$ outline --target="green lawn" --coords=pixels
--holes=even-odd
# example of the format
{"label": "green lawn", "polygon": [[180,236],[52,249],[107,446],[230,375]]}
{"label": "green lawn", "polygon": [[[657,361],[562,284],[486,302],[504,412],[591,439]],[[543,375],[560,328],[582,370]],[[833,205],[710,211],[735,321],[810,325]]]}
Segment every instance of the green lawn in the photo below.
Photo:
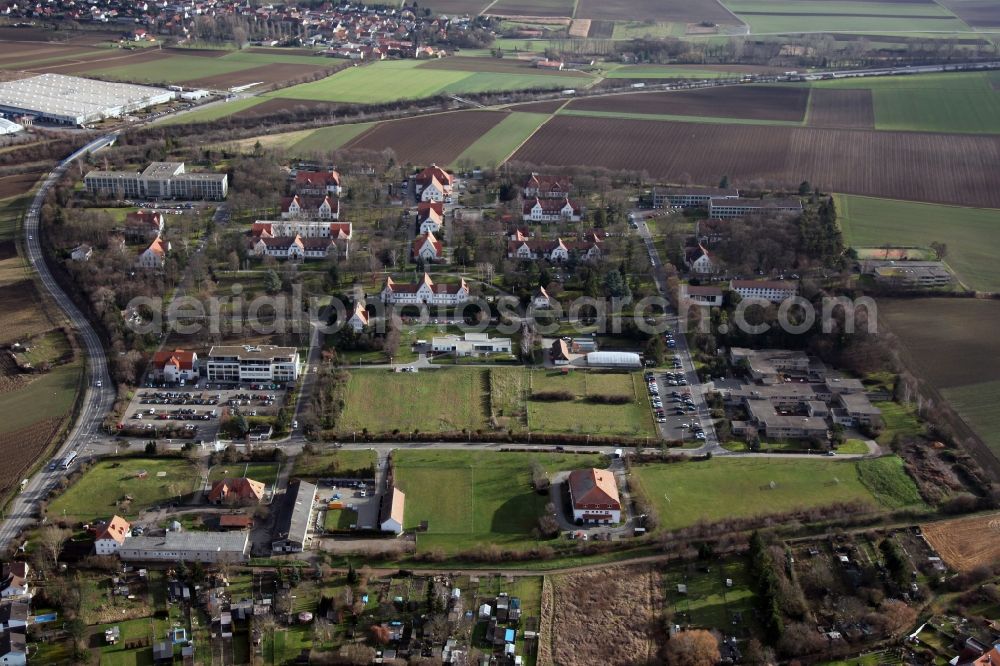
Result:
{"label": "green lawn", "polygon": [[328,509],[325,514],[324,523],[324,528],[329,531],[344,530],[350,530],[352,525],[356,525],[358,521],[356,511],[345,509]]}
{"label": "green lawn", "polygon": [[209,476],[209,481],[213,482],[226,478],[236,478],[245,477],[265,484],[267,488],[273,490],[281,464],[277,462],[237,462],[226,464],[220,464],[212,467]]}
{"label": "green lawn", "polygon": [[923,434],[925,428],[917,419],[911,406],[907,406],[894,402],[881,402],[878,403],[885,426],[877,440],[880,445],[887,446],[891,444],[894,437],[898,435],[905,437]]}
{"label": "green lawn", "polygon": [[588,455],[446,451],[397,450],[394,455],[396,482],[406,495],[404,523],[407,529],[416,527],[424,520],[428,521],[428,532],[417,537],[420,549],[441,548],[452,552],[485,543],[508,545],[530,545],[535,543],[530,534],[549,499],[530,488],[531,466],[535,460],[550,472],[589,467],[603,467],[607,461],[598,454]]}
{"label": "green lawn", "polygon": [[477,167],[493,167],[503,162],[546,121],[551,117],[547,114],[519,112],[513,112],[473,143],[454,161],[453,165],[468,164]]}
{"label": "green lawn", "polygon": [[856,464],[859,479],[883,506],[891,508],[897,508],[922,504],[922,499],[913,481],[905,471],[903,459],[893,456],[885,456],[879,458],[860,460]]}
{"label": "green lawn", "polygon": [[[577,397],[572,401],[559,401],[555,402],[528,400],[527,407],[529,430],[539,432],[554,432],[641,437],[652,437],[655,433],[651,411],[641,373],[598,373],[576,370],[564,375],[561,371],[531,371],[530,386],[532,394],[542,391],[569,391]],[[625,404],[596,404],[585,401],[587,395],[632,395],[633,402]]]}
{"label": "green lawn", "polygon": [[[182,502],[193,492],[200,491],[200,478],[194,465],[187,460],[171,458],[121,458],[102,460],[63,493],[49,504],[47,512],[50,517],[66,517],[73,520],[90,521],[99,518],[108,518],[116,513],[128,517],[134,517],[141,511],[155,505],[177,500],[180,495]],[[122,503],[127,495],[133,497],[127,506]],[[147,473],[145,478],[137,478],[141,470]],[[162,472],[165,476],[158,476]]]}
{"label": "green lawn", "polygon": [[[696,461],[673,464],[638,465],[633,468],[633,478],[658,511],[661,528],[678,529],[702,521],[712,522],[728,518],[742,518],[796,510],[842,502],[862,501],[877,507],[898,507],[917,493],[915,486],[900,466],[891,462],[760,458],[715,458],[710,461]],[[879,482],[874,490],[868,488],[858,468],[871,462],[878,462],[877,466],[866,468],[864,479]]]}
{"label": "green lawn", "polygon": [[[734,633],[734,627],[745,628],[753,619],[753,595],[750,577],[742,560],[716,563],[707,571],[692,563],[673,566],[664,572],[663,580],[666,603],[673,612],[676,621],[714,629],[730,634]],[[734,624],[734,613],[742,614],[742,623]],[[677,585],[686,585],[686,592],[682,594],[678,590]],[[726,584],[727,578],[733,582],[731,587]]]}
{"label": "green lawn", "polygon": [[843,454],[868,454],[868,447],[864,441],[859,439],[848,439],[837,448],[837,452]]}
{"label": "green lawn", "polygon": [[[868,89],[872,91],[876,129],[966,133],[1000,133],[1000,90],[992,88],[990,72],[968,72],[835,80],[812,83],[814,87],[841,89]],[[893,3],[900,7],[904,3]],[[930,5],[910,5],[924,7]]]}
{"label": "green lawn", "polygon": [[[124,621],[113,624],[98,625],[99,634],[97,639],[102,646],[100,650],[100,661],[102,665],[126,666],[152,664],[152,645],[154,641],[161,640],[165,637],[170,628],[169,624],[166,620],[151,617]],[[115,626],[119,627],[121,638],[117,645],[104,645],[104,630]],[[148,639],[149,647],[130,649],[126,648],[126,641],[134,641]]]}
{"label": "green lawn", "polygon": [[6,432],[18,430],[42,420],[63,417],[72,407],[79,384],[82,362],[78,361],[71,364],[61,365],[42,375],[20,390],[0,394],[0,414],[4,415],[1,427]]}
{"label": "green lawn", "polygon": [[485,391],[487,379],[487,370],[457,367],[432,370],[422,370],[418,373],[398,373],[387,370],[353,370],[346,391],[346,404],[337,430],[341,432],[361,431],[366,428],[371,432],[387,432],[397,429],[404,432],[419,430],[423,432],[452,431],[484,428],[487,424]]}
{"label": "green lawn", "polygon": [[1000,395],[1000,380],[972,384],[964,386],[942,389],[942,394],[969,425],[991,449],[997,457],[1000,457],[1000,410],[997,406]]}
{"label": "green lawn", "polygon": [[838,219],[844,234],[845,244],[856,247],[878,247],[888,244],[901,247],[926,247],[934,241],[946,243],[948,250],[946,261],[956,272],[961,280],[971,288],[990,291],[1000,291],[1000,264],[995,260],[1000,252],[1000,210],[968,208],[848,195],[836,195]]}
{"label": "green lawn", "polygon": [[[373,477],[371,472],[376,462],[376,456],[374,451],[353,449],[337,450],[329,449],[312,454],[303,453],[297,456],[291,473],[291,477],[302,478],[313,480],[325,477],[348,476],[362,476]],[[363,469],[366,473],[360,474]]]}

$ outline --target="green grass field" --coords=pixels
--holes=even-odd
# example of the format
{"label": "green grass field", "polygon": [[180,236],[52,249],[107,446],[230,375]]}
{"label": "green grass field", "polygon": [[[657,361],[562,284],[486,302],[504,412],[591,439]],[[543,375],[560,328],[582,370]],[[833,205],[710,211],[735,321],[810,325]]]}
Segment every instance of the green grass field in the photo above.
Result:
{"label": "green grass field", "polygon": [[[416,373],[396,373],[385,370],[353,370],[346,391],[346,406],[337,429],[341,432],[361,431],[366,428],[371,432],[387,432],[397,429],[404,432],[419,430],[423,432],[452,431],[483,428],[487,423],[485,405],[486,370],[457,367]],[[374,409],[374,405],[385,405],[380,409]]]}
{"label": "green grass field", "polygon": [[678,78],[691,78],[704,79],[727,78],[734,76],[740,76],[740,74],[713,70],[701,70],[694,67],[685,67],[665,65],[624,65],[611,70],[606,73],[606,78],[619,79],[640,78],[644,79],[655,78],[673,79]]}
{"label": "green grass field", "polygon": [[[658,512],[662,529],[677,529],[702,521],[712,522],[728,518],[743,518],[810,508],[840,502],[862,501],[877,507],[896,508],[919,496],[912,481],[904,472],[901,464],[895,465],[892,458],[858,461],[758,458],[715,458],[710,461],[655,465],[641,465],[633,468],[633,477]],[[873,462],[878,464],[861,472],[860,467]],[[875,483],[871,489],[866,483]]]}
{"label": "green grass field", "polygon": [[[1000,133],[1000,90],[992,88],[990,72],[967,72],[836,80],[815,82],[814,87],[838,89],[868,89],[872,91],[876,129],[891,130],[966,133]],[[893,3],[899,7],[904,3]]]}
{"label": "green grass field", "polygon": [[548,114],[513,112],[468,147],[453,163],[454,165],[467,164],[480,167],[493,167],[503,162],[546,121],[550,118]]}
{"label": "green grass field", "polygon": [[301,155],[306,155],[312,152],[320,151],[325,153],[339,148],[376,124],[374,123],[355,123],[326,127],[315,131],[299,139],[288,147],[290,152]]}
{"label": "green grass field", "polygon": [[928,3],[857,2],[833,2],[815,3],[799,0],[725,0],[724,4],[750,25],[753,33],[836,32],[869,32],[876,30],[887,33],[931,31],[966,32],[970,30],[967,25],[940,5]]}
{"label": "green grass field", "polygon": [[265,484],[268,492],[273,490],[280,467],[280,463],[276,462],[238,462],[212,466],[209,476],[209,481],[214,482],[226,478],[237,478],[246,477]]}
{"label": "green grass field", "polygon": [[1000,267],[995,258],[1000,252],[1000,210],[967,208],[847,195],[836,195],[837,212],[846,245],[861,247],[877,247],[887,244],[903,247],[912,246],[927,247],[933,241],[946,242],[948,250],[946,261],[957,273],[962,281],[971,288],[990,291],[1000,290]]}
{"label": "green grass field", "polygon": [[1000,458],[1000,411],[996,408],[1000,398],[1000,380],[972,384],[964,386],[942,389],[942,394],[975,432],[982,438],[998,458]]}
{"label": "green grass field", "polygon": [[260,65],[251,65],[241,61],[230,60],[226,57],[217,58],[183,55],[173,55],[160,59],[127,65],[111,67],[99,67],[86,73],[103,78],[153,83],[173,83],[227,74],[255,67]]}
{"label": "green grass field", "polygon": [[202,109],[196,109],[184,114],[169,117],[161,123],[165,125],[214,121],[253,107],[266,101],[261,97],[248,97],[231,101],[212,104]]}
{"label": "green grass field", "polygon": [[344,530],[350,530],[352,525],[358,524],[357,512],[353,510],[343,509],[328,509],[325,514],[324,521],[324,528],[329,531]]}
{"label": "green grass field", "polygon": [[[577,397],[572,401],[547,402],[527,400],[527,409],[529,430],[536,432],[557,432],[640,437],[652,437],[655,433],[651,410],[647,401],[641,373],[624,373],[608,374],[577,371],[564,375],[559,371],[540,371],[531,372],[530,385],[532,393],[543,391],[569,391]],[[593,404],[583,400],[587,395],[633,395],[633,402],[626,404]]]}
{"label": "green grass field", "polygon": [[83,364],[79,362],[58,366],[51,371],[42,375],[20,390],[0,394],[0,414],[4,415],[0,430],[7,432],[18,430],[40,421],[64,416],[71,408],[75,399]]}
{"label": "green grass field", "polygon": [[406,495],[404,524],[411,529],[427,519],[429,532],[418,535],[419,549],[440,548],[451,551],[469,548],[479,544],[528,545],[535,543],[530,534],[549,499],[534,492],[530,486],[530,467],[535,460],[549,472],[589,467],[602,467],[606,462],[601,455],[592,455],[400,450],[394,454],[396,482]]}
{"label": "green grass field", "polygon": [[[126,517],[134,517],[141,511],[165,502],[181,500],[200,490],[200,478],[193,464],[184,459],[166,458],[149,459],[143,458],[103,459],[63,493],[49,504],[47,512],[51,518],[67,518],[72,520],[85,521],[109,517],[117,513]],[[122,503],[126,496],[133,497],[127,506]],[[137,478],[141,470],[147,473],[145,478]],[[166,474],[162,477],[156,476],[161,472]]]}
{"label": "green grass field", "polygon": [[326,449],[313,454],[303,453],[296,456],[291,476],[313,480],[323,477],[332,477],[340,475],[355,476],[363,470],[367,472],[366,476],[373,477],[372,471],[376,462],[376,456],[374,451],[364,450],[340,450]]}

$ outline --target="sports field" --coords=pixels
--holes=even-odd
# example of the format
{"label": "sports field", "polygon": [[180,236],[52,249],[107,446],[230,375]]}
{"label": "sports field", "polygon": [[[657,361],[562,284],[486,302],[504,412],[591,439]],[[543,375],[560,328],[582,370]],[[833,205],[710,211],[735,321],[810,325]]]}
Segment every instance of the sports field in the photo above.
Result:
{"label": "sports field", "polygon": [[967,72],[836,80],[815,82],[811,85],[817,88],[844,89],[868,89],[872,91],[876,129],[960,133],[1000,133],[1000,90],[991,85],[991,72]]}
{"label": "sports field", "polygon": [[63,493],[49,504],[47,513],[52,519],[65,517],[70,520],[89,521],[99,518],[107,519],[116,513],[128,517],[137,515],[141,511],[165,502],[184,500],[192,493],[200,490],[200,478],[194,465],[185,459],[169,458],[148,459],[144,458],[103,459]]}
{"label": "sports field", "polygon": [[675,464],[641,465],[633,467],[633,477],[658,512],[661,526],[667,529],[677,529],[702,521],[712,522],[728,518],[743,518],[805,509],[841,502],[865,502],[876,508],[892,508],[920,502],[916,487],[899,464],[874,460],[848,461],[762,458],[717,458],[707,461],[695,461]]}
{"label": "sports field", "polygon": [[360,67],[353,67],[321,80],[290,87],[267,95],[273,98],[283,98],[365,104],[385,103],[401,99],[418,99],[446,93],[467,93],[538,88],[561,88],[567,85],[566,81],[578,78],[528,73],[479,71],[422,67],[423,61],[409,60],[383,61]]}
{"label": "sports field", "polygon": [[513,112],[498,124],[481,136],[455,159],[454,165],[468,164],[475,167],[493,167],[503,162],[546,121],[551,117],[546,114]]}
{"label": "sports field", "polygon": [[947,243],[946,261],[956,272],[961,280],[971,288],[989,291],[1000,291],[1000,266],[996,261],[1000,248],[1000,210],[968,208],[848,195],[836,195],[837,212],[846,244],[855,247],[880,247],[887,244],[900,247],[927,247],[934,241]]}
{"label": "sports field", "polygon": [[420,550],[436,547],[451,551],[469,548],[479,544],[528,545],[535,543],[531,535],[549,497],[537,494],[530,486],[532,463],[537,461],[549,473],[588,467],[602,467],[607,463],[601,455],[588,455],[444,451],[397,450],[393,456],[397,484],[406,495],[404,525],[408,529],[417,527],[423,521],[428,521],[428,532],[417,537]]}

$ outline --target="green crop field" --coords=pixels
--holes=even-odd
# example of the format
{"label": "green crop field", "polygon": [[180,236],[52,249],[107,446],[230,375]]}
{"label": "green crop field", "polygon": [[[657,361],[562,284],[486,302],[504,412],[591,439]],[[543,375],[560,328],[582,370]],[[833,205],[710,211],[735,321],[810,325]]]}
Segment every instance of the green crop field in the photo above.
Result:
{"label": "green crop field", "polygon": [[[661,526],[667,529],[677,529],[702,521],[712,522],[728,518],[742,518],[797,510],[843,502],[862,501],[877,507],[898,507],[919,498],[915,486],[900,465],[873,460],[845,461],[797,459],[749,458],[722,458],[673,464],[638,465],[633,468],[633,477],[658,512]],[[859,468],[873,463],[875,468],[861,472]]]}
{"label": "green crop field", "polygon": [[265,98],[257,97],[248,97],[231,101],[215,103],[205,107],[182,114],[168,117],[162,124],[176,124],[214,121],[253,107],[264,102]]}
{"label": "green crop field", "polygon": [[550,118],[548,114],[513,112],[472,144],[454,161],[454,165],[467,164],[480,167],[493,167],[503,162],[546,121]]}
{"label": "green crop field", "polygon": [[1000,411],[996,408],[1000,399],[1000,380],[971,384],[964,386],[942,389],[942,394],[975,432],[990,448],[999,459],[1000,457]]}
{"label": "green crop field", "polygon": [[328,152],[339,148],[376,124],[374,123],[356,123],[326,127],[315,131],[299,139],[289,147],[289,151],[301,155],[305,155],[315,151]]}
{"label": "green crop field", "polygon": [[[185,459],[165,458],[150,459],[140,458],[111,458],[100,461],[64,492],[49,504],[47,512],[50,517],[82,521],[89,521],[99,518],[106,519],[115,514],[131,517],[152,506],[171,501],[184,501],[194,492],[200,492],[200,477],[197,473],[195,465]],[[139,472],[146,472],[145,478],[139,478]]]}
{"label": "green crop field", "polygon": [[947,246],[946,261],[957,273],[962,281],[971,288],[990,291],[1000,291],[1000,267],[995,258],[1000,252],[1000,210],[968,208],[857,196],[837,195],[836,200],[838,216],[846,244],[857,247],[908,246],[928,247],[932,241],[944,242]]}
{"label": "green crop field", "polygon": [[170,55],[162,58],[123,66],[95,68],[86,74],[112,79],[154,83],[173,83],[233,73],[260,65],[252,65],[245,62],[229,60],[225,57],[216,58],[182,55]]}
{"label": "green crop field", "polygon": [[953,14],[939,5],[931,3],[859,2],[830,2],[816,3],[798,0],[725,0],[724,4],[750,25],[752,33],[785,33],[822,31],[835,32],[865,32],[880,31],[885,33],[930,31],[939,32],[969,32],[970,28]]}
{"label": "green crop field", "polygon": [[[371,432],[387,432],[397,429],[404,432],[420,431],[429,432],[484,428],[487,424],[485,405],[486,370],[456,367],[434,370],[423,370],[418,373],[396,373],[386,370],[353,370],[346,391],[346,406],[337,429],[341,432],[361,431],[366,428]],[[385,405],[385,409],[373,409],[372,405]]]}
{"label": "green crop field", "polygon": [[[535,432],[581,433],[599,435],[612,435],[638,437],[652,437],[655,433],[651,410],[646,398],[645,387],[640,373],[593,373],[576,370],[564,375],[558,371],[545,371],[539,370],[530,372],[530,387],[532,394],[544,391],[568,391],[576,397],[571,401],[527,401],[528,429]],[[624,404],[598,404],[587,402],[586,397],[592,395],[629,395],[633,398],[632,402]]]}
{"label": "green crop field", "polygon": [[421,549],[438,548],[454,551],[485,543],[508,545],[529,545],[534,543],[531,534],[549,497],[535,493],[530,485],[532,463],[538,461],[549,473],[588,467],[602,467],[607,463],[601,455],[594,455],[399,450],[394,455],[396,483],[406,495],[404,524],[407,529],[416,527],[424,520],[428,521],[428,531],[419,535],[417,544]]}
{"label": "green crop field", "polygon": [[1000,133],[1000,90],[992,87],[989,72],[968,72],[837,80],[814,82],[813,87],[841,89],[868,89],[872,91],[876,129],[965,133]]}

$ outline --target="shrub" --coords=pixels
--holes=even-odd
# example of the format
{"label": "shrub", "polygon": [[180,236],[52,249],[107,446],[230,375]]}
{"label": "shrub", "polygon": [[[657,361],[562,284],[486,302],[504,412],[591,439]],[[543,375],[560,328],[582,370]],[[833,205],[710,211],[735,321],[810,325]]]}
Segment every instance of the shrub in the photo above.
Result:
{"label": "shrub", "polygon": [[587,396],[586,401],[590,403],[599,404],[606,404],[615,405],[628,404],[632,402],[632,397],[625,395],[610,395],[596,394]]}
{"label": "shrub", "polygon": [[542,391],[531,394],[531,399],[537,401],[553,402],[560,401],[571,401],[575,399],[575,395],[569,391]]}

